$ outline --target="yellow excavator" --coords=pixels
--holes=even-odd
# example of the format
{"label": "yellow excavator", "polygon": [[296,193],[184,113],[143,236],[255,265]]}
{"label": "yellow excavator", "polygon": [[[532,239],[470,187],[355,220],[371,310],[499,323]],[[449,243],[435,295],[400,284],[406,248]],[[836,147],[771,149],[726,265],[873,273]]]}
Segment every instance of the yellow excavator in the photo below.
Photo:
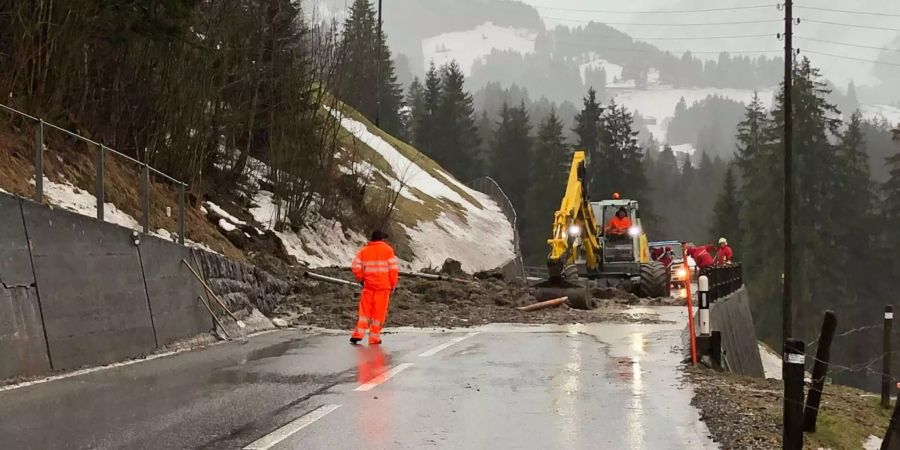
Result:
{"label": "yellow excavator", "polygon": [[[550,252],[547,263],[549,277],[536,285],[538,300],[566,296],[571,307],[582,309],[591,309],[595,306],[590,290],[591,286],[620,288],[644,297],[662,297],[668,294],[668,276],[662,263],[651,260],[647,235],[641,227],[638,202],[619,198],[619,194],[614,194],[612,199],[590,203],[586,179],[586,155],[584,151],[575,151],[573,157],[565,192],[560,208],[555,214],[551,237],[548,241]],[[600,225],[621,210],[625,211],[632,224],[625,234],[610,234]]]}

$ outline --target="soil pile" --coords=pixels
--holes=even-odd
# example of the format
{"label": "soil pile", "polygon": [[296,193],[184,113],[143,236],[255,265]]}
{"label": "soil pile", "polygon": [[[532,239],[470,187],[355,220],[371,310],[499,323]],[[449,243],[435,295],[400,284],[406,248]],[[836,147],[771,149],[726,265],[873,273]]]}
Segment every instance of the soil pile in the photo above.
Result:
{"label": "soil pile", "polygon": [[[412,276],[401,276],[401,280],[391,300],[388,318],[388,327],[408,326],[425,327],[463,327],[494,323],[563,323],[614,322],[628,323],[646,321],[647,317],[625,313],[626,305],[642,302],[636,297],[622,291],[604,290],[599,300],[600,308],[590,311],[577,310],[564,306],[531,312],[518,311],[515,307],[535,304],[534,290],[520,283],[510,283],[493,278],[482,279],[468,278],[466,282],[424,279]],[[286,301],[275,307],[274,315],[283,317],[293,325],[311,325],[336,329],[349,329],[355,322],[360,288],[304,278],[298,269],[287,274],[292,290]],[[316,274],[352,281],[352,275],[347,271],[339,268],[315,269]]]}

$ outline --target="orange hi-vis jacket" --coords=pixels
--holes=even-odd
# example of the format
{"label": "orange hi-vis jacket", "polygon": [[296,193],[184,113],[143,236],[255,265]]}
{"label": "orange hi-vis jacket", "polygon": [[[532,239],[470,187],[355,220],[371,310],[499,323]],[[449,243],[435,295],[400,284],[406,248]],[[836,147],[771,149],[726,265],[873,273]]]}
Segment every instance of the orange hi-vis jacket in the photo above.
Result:
{"label": "orange hi-vis jacket", "polygon": [[357,280],[362,281],[366,290],[392,290],[396,286],[399,276],[399,262],[391,246],[383,241],[371,241],[359,251],[353,261],[351,267],[353,273]]}
{"label": "orange hi-vis jacket", "polygon": [[626,233],[632,224],[631,219],[627,216],[621,219],[617,216],[613,216],[610,220],[607,226],[607,231],[613,234],[622,234]]}

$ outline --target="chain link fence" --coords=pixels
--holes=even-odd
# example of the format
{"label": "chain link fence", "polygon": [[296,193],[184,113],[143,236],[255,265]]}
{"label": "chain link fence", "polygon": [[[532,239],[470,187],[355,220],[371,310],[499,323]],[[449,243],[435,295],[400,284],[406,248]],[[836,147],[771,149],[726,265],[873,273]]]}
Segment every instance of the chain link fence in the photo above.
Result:
{"label": "chain link fence", "polygon": [[517,220],[517,213],[511,202],[497,183],[490,177],[484,176],[471,181],[466,185],[488,196],[498,204],[504,214],[512,225],[514,233],[514,246],[515,256],[502,266],[504,273],[515,273],[515,276],[525,280],[526,275],[523,261],[521,251]]}

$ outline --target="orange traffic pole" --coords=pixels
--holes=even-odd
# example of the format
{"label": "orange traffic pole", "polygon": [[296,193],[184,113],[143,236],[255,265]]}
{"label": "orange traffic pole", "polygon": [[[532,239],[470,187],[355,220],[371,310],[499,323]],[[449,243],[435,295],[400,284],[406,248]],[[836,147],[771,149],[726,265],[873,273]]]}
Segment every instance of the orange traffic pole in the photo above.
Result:
{"label": "orange traffic pole", "polygon": [[687,247],[682,243],[682,253],[684,262],[683,262],[686,274],[685,279],[686,302],[688,311],[691,359],[692,365],[696,365],[698,361],[696,343],[696,332],[694,324],[694,319],[692,306],[691,279],[691,271],[688,262]]}

